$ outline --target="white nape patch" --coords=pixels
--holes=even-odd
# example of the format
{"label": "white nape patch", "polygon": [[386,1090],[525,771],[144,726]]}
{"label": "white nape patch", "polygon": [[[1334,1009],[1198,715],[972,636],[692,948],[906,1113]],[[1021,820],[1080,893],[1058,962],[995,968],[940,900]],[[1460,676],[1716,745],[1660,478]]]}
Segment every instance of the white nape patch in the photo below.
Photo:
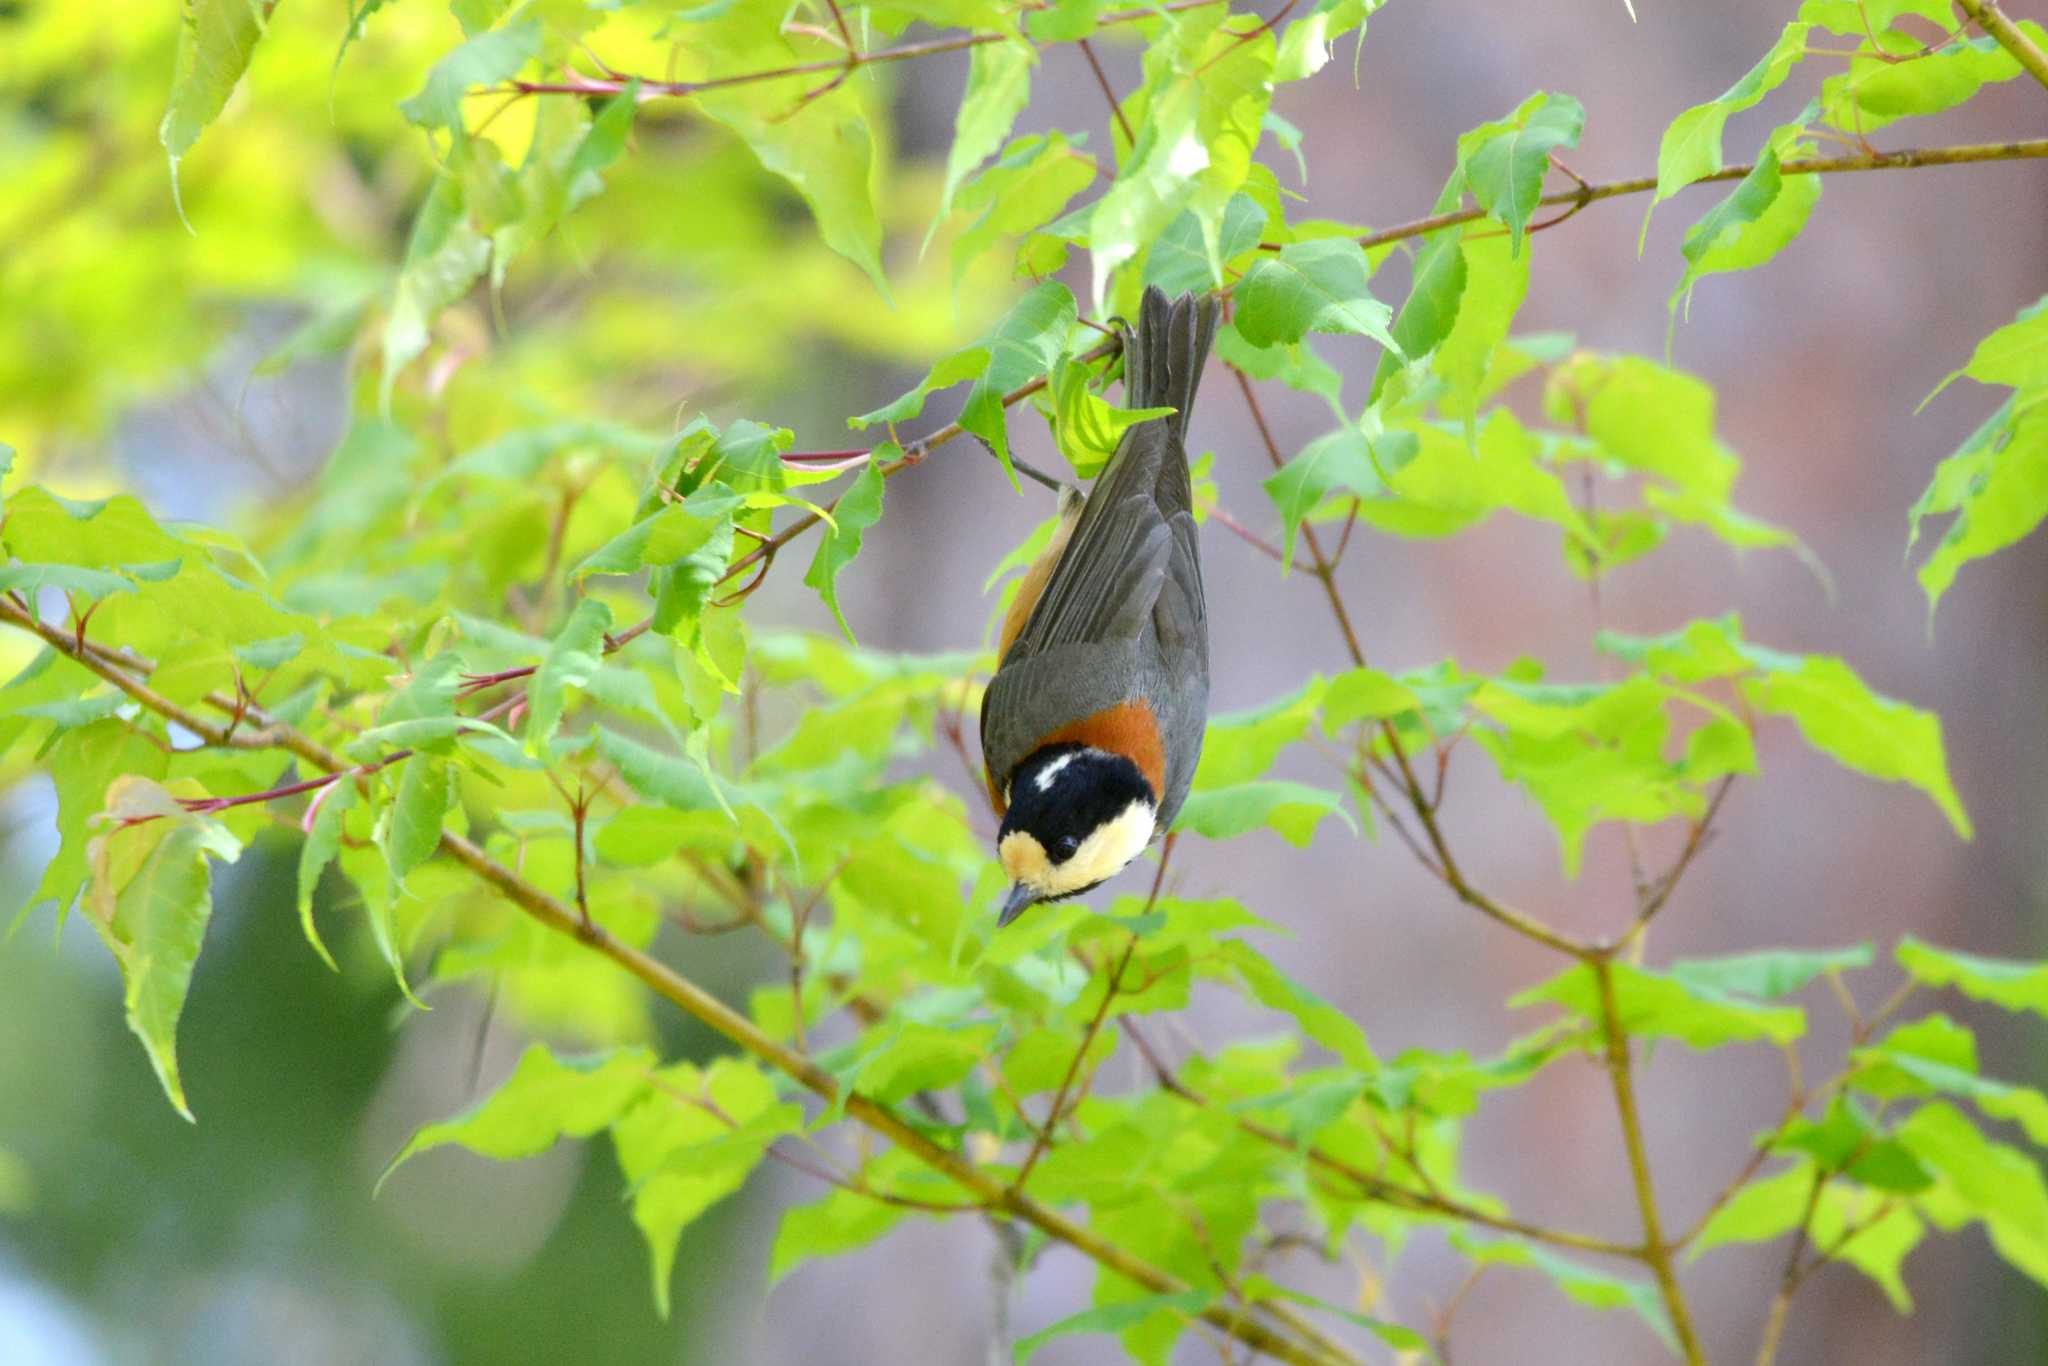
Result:
{"label": "white nape patch", "polygon": [[1079,756],[1080,750],[1060,755],[1036,774],[1035,783],[1037,790],[1042,793],[1050,790],[1060,773]]}
{"label": "white nape patch", "polygon": [[1091,831],[1074,854],[1062,863],[1054,864],[1038,840],[1026,831],[1016,830],[1005,836],[999,846],[999,859],[1010,880],[1025,886],[1042,899],[1070,895],[1113,876],[1131,863],[1150,841],[1156,829],[1155,811],[1149,802],[1141,798],[1131,802],[1120,814]]}

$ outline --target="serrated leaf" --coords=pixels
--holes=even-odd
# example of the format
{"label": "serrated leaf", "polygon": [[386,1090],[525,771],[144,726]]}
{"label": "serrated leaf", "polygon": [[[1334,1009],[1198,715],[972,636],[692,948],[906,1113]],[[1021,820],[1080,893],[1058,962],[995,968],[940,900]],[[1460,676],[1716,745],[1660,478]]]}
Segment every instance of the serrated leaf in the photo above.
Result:
{"label": "serrated leaf", "polygon": [[92,923],[121,968],[127,1025],[142,1043],[166,1095],[181,1116],[193,1120],[182,1085],[176,1051],[176,1031],[210,915],[212,861],[234,862],[242,846],[217,822],[185,813],[168,791],[148,779],[122,777],[108,789],[106,819],[115,824],[91,840],[86,857],[91,873],[87,905]]}
{"label": "serrated leaf", "polygon": [[1955,453],[1942,463],[1910,515],[1909,551],[1926,516],[1955,512],[1955,518],[1916,575],[1933,612],[1963,566],[2019,542],[2048,519],[2048,403],[2025,408],[2010,400]]}
{"label": "serrated leaf", "polygon": [[1261,828],[1270,828],[1293,846],[1306,848],[1324,817],[1334,814],[1357,835],[1357,827],[1338,793],[1293,781],[1263,780],[1190,793],[1174,821],[1174,830],[1190,832],[1211,839],[1231,839]]}
{"label": "serrated leaf", "polygon": [[1285,1012],[1297,1022],[1303,1034],[1321,1044],[1349,1066],[1370,1073],[1379,1067],[1363,1029],[1348,1015],[1282,971],[1243,940],[1227,940],[1219,947],[1224,958],[1235,968],[1253,998],[1265,1006]]}
{"label": "serrated leaf", "polygon": [[400,885],[438,850],[443,833],[443,825],[456,794],[454,772],[448,761],[421,753],[404,762],[395,799],[385,813],[381,840],[393,879]]}
{"label": "serrated leaf", "polygon": [[184,0],[180,19],[170,100],[158,134],[168,156],[175,190],[178,163],[225,106],[246,69],[276,0]]}
{"label": "serrated leaf", "polygon": [[1935,946],[1908,935],[1895,947],[1896,962],[1916,981],[1934,988],[1952,987],[1968,997],[2017,1011],[2029,1011],[2048,1018],[2048,963],[1995,958]]}
{"label": "serrated leaf", "polygon": [[1286,244],[1277,254],[1262,255],[1235,289],[1235,324],[1243,339],[1258,347],[1297,342],[1311,331],[1363,335],[1397,355],[1402,350],[1389,330],[1392,310],[1372,296],[1368,283],[1373,269],[1362,247],[1348,238],[1328,238]]}
{"label": "serrated leaf", "polygon": [[544,1043],[529,1044],[511,1074],[491,1093],[459,1117],[422,1127],[388,1164],[383,1179],[416,1155],[451,1143],[499,1160],[531,1157],[547,1150],[563,1137],[584,1138],[609,1127],[627,1108],[650,1091],[655,1058],[647,1048],[631,1047],[589,1056],[558,1056]]}
{"label": "serrated leaf", "polygon": [[419,91],[398,105],[405,118],[421,127],[448,129],[459,138],[465,136],[461,99],[471,87],[496,84],[510,78],[540,53],[542,30],[539,18],[529,18],[506,27],[476,34],[436,63]]}
{"label": "serrated leaf", "polygon": [[1816,1173],[1811,1162],[1798,1162],[1771,1175],[1747,1182],[1705,1222],[1688,1250],[1687,1260],[1694,1260],[1716,1246],[1771,1241],[1792,1231],[1802,1220]]}
{"label": "serrated leaf", "polygon": [[1694,284],[1708,274],[1752,269],[1771,260],[1803,230],[1821,193],[1821,176],[1809,174],[1783,177],[1777,148],[1766,145],[1752,170],[1729,195],[1687,230],[1681,249],[1688,266],[1669,298],[1667,307],[1674,313],[1689,302]]}
{"label": "serrated leaf", "polygon": [[2048,1187],[2037,1164],[2017,1149],[1988,1141],[1963,1114],[1945,1103],[1934,1103],[1917,1109],[1896,1132],[1897,1139],[1938,1178],[1937,1186],[1915,1198],[1918,1208],[1939,1226],[1951,1230],[1970,1220],[1983,1223],[1995,1250],[2007,1262],[2041,1284],[2048,1285]]}
{"label": "serrated leaf", "polygon": [[1678,1345],[1657,1293],[1647,1281],[1618,1276],[1588,1268],[1534,1244],[1513,1240],[1484,1240],[1460,1233],[1452,1235],[1453,1244],[1478,1263],[1522,1267],[1540,1272],[1569,1298],[1594,1309],[1627,1309],[1639,1315],[1665,1345],[1676,1353]]}
{"label": "serrated leaf", "polygon": [[799,1130],[803,1118],[800,1106],[778,1099],[774,1082],[750,1060],[726,1056],[701,1069],[684,1063],[664,1069],[649,1080],[649,1089],[613,1121],[613,1136],[622,1169],[632,1193],[634,1218],[649,1246],[657,1311],[665,1318],[669,1311],[669,1289],[681,1231],[708,1209],[740,1188],[777,1137]]}
{"label": "serrated leaf", "polygon": [[836,1190],[820,1202],[788,1209],[781,1218],[770,1257],[769,1278],[771,1284],[810,1260],[843,1254],[865,1246],[885,1235],[907,1216],[908,1210],[853,1191]]}
{"label": "serrated leaf", "polygon": [[340,970],[318,931],[313,912],[314,893],[325,870],[340,852],[346,812],[355,802],[355,789],[352,780],[344,776],[315,795],[319,806],[306,830],[299,857],[296,876],[297,908],[302,930],[308,942],[331,970]]}
{"label": "serrated leaf", "polygon": [[1501,128],[1467,151],[1461,143],[1461,174],[1482,209],[1509,228],[1511,250],[1518,255],[1524,232],[1540,198],[1552,151],[1577,147],[1584,122],[1584,108],[1573,97],[1539,92],[1523,103]]}
{"label": "serrated leaf", "polygon": [[1030,72],[1038,57],[1029,43],[1003,41],[979,44],[971,50],[967,82],[956,113],[954,139],[948,155],[945,178],[934,226],[951,212],[957,190],[972,171],[1005,145],[1016,119],[1030,100]]}
{"label": "serrated leaf", "polygon": [[1973,829],[1949,778],[1940,720],[1933,714],[1876,694],[1842,660],[1813,654],[1742,682],[1743,695],[1759,712],[1792,717],[1809,743],[1855,771],[1885,781],[1904,781],[1918,788],[1934,802],[1962,838],[1970,839]]}
{"label": "serrated leaf", "polygon": [[1361,497],[1378,496],[1386,491],[1385,475],[1402,467],[1420,452],[1419,438],[1413,432],[1402,430],[1369,433],[1355,426],[1346,426],[1316,439],[1261,484],[1281,517],[1283,564],[1292,565],[1299,525],[1331,495],[1342,492]]}
{"label": "serrated leaf", "polygon": [[598,752],[615,768],[630,787],[642,796],[680,811],[714,811],[722,809],[722,801],[714,778],[702,762],[668,755],[600,726],[595,733]]}
{"label": "serrated leaf", "polygon": [[879,521],[882,514],[884,481],[881,465],[901,454],[893,442],[871,451],[868,463],[834,505],[835,523],[821,538],[803,582],[815,590],[835,617],[850,643],[855,638],[837,597],[837,575],[859,554],[865,531]]}
{"label": "serrated leaf", "polygon": [[527,690],[529,714],[526,730],[526,747],[536,757],[544,756],[567,707],[569,689],[587,687],[600,668],[612,617],[609,607],[600,599],[588,596],[578,602],[531,679]]}
{"label": "serrated leaf", "polygon": [[1215,1297],[1212,1291],[1191,1290],[1172,1294],[1155,1294],[1114,1301],[1072,1315],[1017,1341],[1015,1349],[1017,1366],[1023,1366],[1046,1344],[1061,1337],[1083,1334],[1120,1334],[1144,1322],[1155,1314],[1169,1313],[1181,1319],[1192,1319],[1209,1306]]}
{"label": "serrated leaf", "polygon": [[459,181],[445,174],[437,178],[414,223],[394,290],[382,340],[383,356],[382,401],[387,413],[398,372],[427,349],[432,321],[445,308],[463,297],[483,274],[490,258],[491,242],[468,218]]}
{"label": "serrated leaf", "polygon": [[1784,81],[1793,66],[1804,58],[1809,23],[1795,21],[1787,25],[1769,52],[1728,90],[1715,99],[1682,112],[1664,131],[1658,157],[1658,182],[1651,209],[1686,186],[1722,168],[1722,132],[1729,117],[1753,106]]}
{"label": "serrated leaf", "polygon": [[1713,958],[1680,960],[1670,964],[1670,974],[1681,981],[1720,992],[1771,1000],[1793,995],[1824,974],[1868,967],[1873,960],[1872,945],[1864,943],[1838,950],[1769,949]]}
{"label": "serrated leaf", "polygon": [[[1764,1006],[1676,977],[1617,962],[1610,965],[1621,1029],[1632,1036],[1673,1037],[1701,1052],[1733,1043],[1759,1042],[1790,1043],[1805,1033],[1805,1014],[1796,1007]],[[1590,965],[1578,965],[1510,999],[1514,1008],[1545,1003],[1557,1005],[1597,1028],[1603,1017],[1596,975]]]}

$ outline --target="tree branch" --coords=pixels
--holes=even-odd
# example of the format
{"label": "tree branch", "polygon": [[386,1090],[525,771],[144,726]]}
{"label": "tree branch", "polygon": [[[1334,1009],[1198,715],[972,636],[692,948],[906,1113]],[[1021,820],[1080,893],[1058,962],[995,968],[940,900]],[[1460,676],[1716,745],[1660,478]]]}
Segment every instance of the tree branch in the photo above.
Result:
{"label": "tree branch", "polygon": [[[645,952],[626,943],[498,862],[466,837],[443,830],[440,849],[545,927],[575,939],[612,961],[659,996],[830,1104],[842,1104],[844,1112],[962,1187],[983,1206],[1018,1218],[1155,1294],[1179,1294],[1189,1285],[980,1169],[965,1156],[943,1146],[876,1101],[843,1088],[835,1078],[803,1054],[773,1038],[720,999]],[[333,774],[353,767],[347,759],[293,729],[246,707],[265,729],[233,735],[161,696],[58,629],[47,625],[12,601],[0,597],[0,621],[40,636],[51,648],[92,670],[154,713],[193,732],[212,745],[284,749]],[[1249,1346],[1297,1366],[1321,1366],[1352,1360],[1312,1348],[1227,1308],[1210,1305],[1198,1317]]]}
{"label": "tree branch", "polygon": [[1634,1088],[1629,1042],[1621,1023],[1611,962],[1598,956],[1588,962],[1597,984],[1606,1046],[1606,1064],[1619,1115],[1644,1233],[1641,1256],[1654,1275],[1674,1332],[1690,1366],[1704,1366],[1704,1355],[1691,1321],[1689,1310],[1673,1269],[1670,1246],[1664,1241],[1640,1121],[1640,1114]]}
{"label": "tree branch", "polygon": [[[1782,162],[1779,172],[1784,175],[1848,173],[1890,169],[1906,169],[2014,160],[2048,158],[2048,138],[1871,153],[1831,158],[1800,158]],[[1422,218],[1365,234],[1358,240],[1364,248],[1385,245],[1485,218],[1486,211],[1475,206]],[[1537,201],[1539,205],[1585,204],[1653,191],[1659,182],[1655,175],[1607,182],[1583,183],[1573,189],[1546,194]],[[1743,180],[1755,169],[1754,163],[1725,167],[1690,183],[1697,184]],[[1279,244],[1261,244],[1262,248],[1276,250]]]}
{"label": "tree branch", "polygon": [[2007,17],[1996,0],[1957,0],[1963,11],[2018,61],[2020,65],[2044,86],[2048,88],[2048,56]]}
{"label": "tree branch", "polygon": [[[522,95],[552,94],[617,95],[639,82],[638,103],[670,98],[688,98],[714,90],[828,73],[844,76],[849,67],[904,61],[969,49],[992,43],[1018,40],[1015,34],[1001,32],[969,33],[902,45],[864,54],[837,57],[694,81],[676,81],[634,77],[620,73],[553,82],[518,81],[473,89],[468,94],[512,93]],[[1173,13],[1212,6],[1224,0],[1175,0],[1154,8],[1134,9],[1103,15],[1096,22],[1097,28],[1131,24]]]}

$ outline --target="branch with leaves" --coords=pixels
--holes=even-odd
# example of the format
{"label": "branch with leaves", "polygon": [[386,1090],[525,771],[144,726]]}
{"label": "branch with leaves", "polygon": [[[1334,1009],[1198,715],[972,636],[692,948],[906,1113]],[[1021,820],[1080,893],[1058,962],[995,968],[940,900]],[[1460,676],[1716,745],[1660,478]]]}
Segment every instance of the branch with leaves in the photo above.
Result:
{"label": "branch with leaves", "polygon": [[[1971,1003],[2048,1016],[2048,969],[1902,941],[1898,983],[1865,1013],[1847,982],[1876,951],[1767,948],[1654,963],[1652,923],[1687,913],[1738,777],[1762,783],[1758,736],[1767,726],[1875,781],[1905,783],[1969,835],[1938,718],[1879,692],[1844,660],[1752,640],[1734,614],[1652,634],[1608,630],[1599,587],[1673,537],[1698,534],[1818,562],[1736,501],[1741,466],[1698,378],[1514,329],[1545,235],[1594,202],[1731,187],[1684,235],[1673,320],[1715,275],[1767,267],[1839,173],[2006,163],[2033,175],[2048,139],[1882,151],[1870,139],[2002,81],[2041,75],[2039,25],[1969,4],[1808,6],[1727,93],[1673,119],[1652,176],[1599,182],[1572,167],[1587,111],[1560,93],[1445,141],[1450,173],[1431,214],[1389,228],[1313,219],[1281,184],[1300,135],[1272,112],[1279,88],[1318,77],[1376,3],[949,10],[959,29],[906,37],[907,16],[878,6],[458,10],[464,41],[418,54],[402,116],[429,137],[412,180],[316,153],[391,132],[354,108],[375,63],[274,82],[306,164],[330,169],[308,198],[390,288],[309,284],[304,321],[263,365],[282,370],[341,348],[379,353],[352,375],[353,427],[309,496],[250,523],[248,540],[155,519],[133,497],[81,504],[52,493],[39,465],[6,487],[0,620],[30,653],[0,699],[9,777],[46,773],[56,792],[58,850],[34,896],[81,907],[124,975],[125,1011],[174,1104],[190,1113],[175,1048],[215,869],[272,829],[295,834],[300,920],[316,953],[342,913],[399,990],[482,984],[536,1043],[491,1096],[400,1155],[451,1142],[511,1159],[561,1139],[607,1135],[648,1243],[658,1305],[689,1225],[767,1160],[825,1187],[785,1216],[771,1264],[775,1274],[879,1239],[904,1218],[981,1218],[1002,1229],[1006,1279],[1043,1244],[1095,1265],[1093,1303],[1013,1347],[1024,1358],[1056,1335],[1116,1333],[1134,1359],[1163,1360],[1194,1330],[1225,1355],[1352,1362],[1379,1345],[1448,1354],[1453,1309],[1497,1266],[1626,1311],[1687,1361],[1702,1360],[1686,1261],[1717,1247],[1783,1241],[1761,1360],[1777,1352],[1794,1295],[1828,1261],[1905,1301],[1899,1263],[1928,1230],[1976,1221],[2022,1274],[2041,1275],[2048,1198],[2034,1154],[1987,1133],[1981,1119],[2048,1145],[2048,1100],[1982,1073],[1964,1024],[1901,1009],[1958,991]],[[979,782],[965,722],[986,653],[916,657],[853,642],[851,587],[893,476],[970,435],[1014,481],[1086,482],[1141,417],[1114,400],[1118,334],[1141,289],[1210,290],[1227,301],[1216,346],[1260,439],[1265,516],[1223,506],[1198,465],[1196,502],[1259,553],[1275,594],[1294,569],[1321,599],[1336,633],[1333,674],[1212,726],[1176,839],[1388,830],[1455,902],[1556,956],[1558,973],[1513,998],[1548,1021],[1494,1054],[1381,1054],[1267,945],[1275,928],[1228,887],[1042,906],[996,935],[975,811],[923,772],[936,736]],[[1346,599],[1353,542],[1376,533],[1447,538],[1499,517],[1543,522],[1596,606],[1594,681],[1369,657],[1371,622]],[[1460,1138],[1491,1095],[1581,1056],[1603,1068],[1627,1162],[1611,1188],[1640,1230],[1623,1237],[1548,1226],[1465,1184]],[[1984,341],[1953,376],[2011,391],[1909,516],[1955,517],[1920,570],[1929,606],[2048,513],[2035,473],[2048,447],[2039,303]],[[1657,1195],[1638,1057],[1652,1043],[1773,1047],[1793,1073],[1778,1119],[1701,1213],[1676,1220]],[[251,62],[294,60],[292,42],[226,0],[197,0],[182,28],[171,118],[142,132],[210,249],[190,265],[223,298],[220,171],[245,121],[275,116],[228,97]],[[1461,832],[1472,768],[1489,764],[1553,829],[1575,878],[1589,835],[1619,826],[1630,848],[1630,887],[1534,910],[1490,887]],[[910,391],[850,421],[875,434],[800,450],[793,431],[715,412],[820,369],[813,339],[924,375]],[[1429,1313],[1321,1301],[1286,1280],[1276,1250],[1389,1264],[1417,1229],[1443,1230],[1466,1265]],[[64,449],[78,411],[125,401],[197,326],[127,327],[100,367],[10,398]],[[896,173],[884,71],[966,53],[953,145],[928,184]],[[742,1010],[671,966],[663,936],[756,932],[774,947]],[[1019,135],[1037,62],[1071,43],[1106,107]],[[804,575],[840,636],[775,629],[759,605],[778,558],[811,536]],[[1228,993],[1277,1033],[1176,1042],[1157,1031],[1197,990]],[[1731,120],[1825,62],[1809,107],[1732,164],[1721,153]],[[645,1043],[650,998],[713,1029],[734,1051],[702,1065],[663,1061]],[[1809,1087],[1797,1041],[1824,991],[1847,1013],[1842,1067]],[[901,305],[886,328],[839,307],[864,272]],[[1120,95],[1097,46],[1143,47],[1135,89]],[[378,5],[352,9],[340,48],[387,43]],[[1335,787],[1273,776],[1286,753],[1329,760]],[[1364,370],[1325,359],[1323,337],[1362,337],[1378,349]],[[1279,403],[1328,412],[1328,428],[1298,449]],[[1048,468],[1018,457],[1017,423],[1043,418]],[[29,184],[91,188],[99,172],[39,164]],[[672,224],[675,186],[687,184],[704,221]],[[911,440],[936,394],[959,414]],[[1049,523],[1002,564],[991,588],[1052,534]]]}

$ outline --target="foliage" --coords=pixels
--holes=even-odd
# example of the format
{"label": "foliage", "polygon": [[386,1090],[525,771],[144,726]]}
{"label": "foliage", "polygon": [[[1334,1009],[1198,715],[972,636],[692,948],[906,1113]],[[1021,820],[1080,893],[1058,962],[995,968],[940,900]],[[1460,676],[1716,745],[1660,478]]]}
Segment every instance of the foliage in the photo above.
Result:
{"label": "foliage", "polygon": [[[1980,1073],[1973,1036],[1941,1013],[1893,1022],[1915,987],[2048,1016],[2048,969],[1903,941],[1887,1006],[1856,1011],[1873,950],[1776,949],[1656,966],[1637,956],[1737,778],[1760,774],[1757,731],[1782,718],[1815,750],[1873,780],[1911,784],[1969,838],[1936,716],[1872,690],[1847,660],[1755,644],[1732,616],[1599,643],[1615,667],[1597,681],[1555,681],[1533,660],[1487,675],[1448,660],[1385,670],[1366,663],[1333,575],[1355,529],[1439,539],[1509,516],[1553,528],[1568,572],[1596,581],[1691,527],[1736,549],[1805,547],[1732,501],[1742,464],[1716,431],[1714,392],[1672,365],[1513,330],[1544,230],[1605,196],[1735,182],[1686,236],[1673,310],[1711,273],[1760,267],[1812,221],[1824,172],[1940,163],[1934,153],[1815,155],[2020,76],[2040,26],[1971,37],[1947,1],[1809,0],[1747,76],[1667,129],[1653,181],[1595,187],[1565,167],[1588,111],[1551,91],[1456,139],[1433,217],[1379,232],[1307,217],[1273,166],[1305,154],[1270,100],[1364,33],[1374,0],[1332,0],[1265,19],[1221,5],[798,4],[362,3],[337,16],[243,0],[194,0],[116,33],[122,101],[98,107],[60,79],[83,36],[49,3],[0,14],[26,105],[0,137],[14,168],[0,281],[24,326],[0,335],[0,421],[21,450],[5,488],[0,615],[17,647],[0,705],[8,777],[51,776],[59,843],[30,904],[81,909],[122,970],[128,1022],[181,1113],[176,1027],[210,916],[212,870],[278,827],[298,827],[297,910],[312,951],[373,953],[404,995],[481,982],[537,1041],[495,1095],[411,1140],[518,1159],[566,1138],[609,1137],[665,1310],[682,1231],[774,1159],[829,1187],[781,1222],[772,1274],[868,1245],[910,1218],[988,1217],[1097,1263],[1094,1302],[1015,1346],[1109,1332],[1136,1361],[1162,1362],[1191,1328],[1298,1362],[1353,1361],[1358,1343],[1426,1351],[1417,1329],[1314,1299],[1278,1278],[1281,1224],[1393,1261],[1419,1229],[1449,1226],[1470,1266],[1540,1274],[1581,1305],[1630,1311],[1679,1356],[1701,1358],[1678,1274],[1682,1253],[1790,1238],[1781,1303],[1821,1263],[1845,1262],[1910,1307],[1901,1265],[1926,1234],[1979,1222],[2008,1263],[2048,1285],[2048,1096]],[[1272,925],[1238,902],[1152,894],[1044,906],[997,935],[998,881],[970,810],[925,773],[937,739],[958,742],[991,659],[865,649],[839,578],[884,516],[887,481],[967,433],[1014,475],[1008,424],[1031,405],[1082,478],[1150,411],[1117,406],[1115,329],[1148,282],[1229,299],[1217,350],[1255,407],[1282,388],[1319,399],[1332,428],[1295,452],[1269,448],[1278,562],[1320,579],[1348,645],[1347,667],[1252,712],[1215,717],[1180,831],[1214,841],[1270,829],[1295,845],[1390,829],[1460,901],[1566,960],[1514,999],[1545,1021],[1490,1059],[1425,1049],[1382,1058],[1356,1023],[1271,961]],[[314,479],[229,532],[157,517],[86,462],[131,400],[277,300],[296,316],[257,372],[345,360],[351,424]],[[1835,1075],[1803,1088],[1708,1212],[1676,1231],[1655,1204],[1630,1077],[1642,1048],[1791,1047],[1825,986],[1851,1005],[1853,1043]],[[1606,1068],[1633,1163],[1643,1234],[1628,1244],[1523,1222],[1460,1176],[1459,1138],[1485,1098],[1581,1051]],[[1685,842],[1613,941],[1578,940],[1468,882],[1437,820],[1448,756],[1467,736],[1554,826],[1567,875],[1594,826],[1674,827]],[[1909,519],[1955,515],[1919,574],[1932,610],[1964,564],[2018,540],[2048,516],[2048,299],[1983,341],[1956,375],[2012,392],[1934,478]],[[887,437],[854,451],[798,451],[789,426],[696,410],[671,367],[770,412],[818,341],[925,375],[850,425]],[[1036,67],[1069,43],[1139,42],[1143,81],[1088,125],[1016,136]],[[895,84],[921,57],[970,50],[952,147],[941,169],[899,166],[888,113]],[[669,934],[751,928],[790,965],[736,1006],[666,966]],[[1169,1063],[1152,1031],[1199,986],[1238,995],[1272,1031]],[[847,638],[779,631],[748,605],[785,546],[816,535],[806,575]],[[1844,45],[1801,117],[1767,134],[1752,166],[1723,165],[1729,122],[1798,78],[1824,35]],[[655,997],[705,1023],[736,1050],[703,1063],[662,1058],[651,1025]],[[1283,753],[1317,744],[1340,755],[1341,787],[1273,777]],[[897,431],[958,385],[960,417],[914,440]],[[1377,348],[1363,377],[1318,353],[1333,333]],[[1126,1047],[1149,1068],[1149,1086],[1096,1084]],[[153,299],[151,327],[120,327],[105,298]],[[1411,253],[1405,293],[1376,279],[1395,248]],[[1946,156],[1982,161],[2048,152],[2016,142]],[[988,309],[1011,270],[1030,287]],[[319,164],[317,186],[272,171]]]}

